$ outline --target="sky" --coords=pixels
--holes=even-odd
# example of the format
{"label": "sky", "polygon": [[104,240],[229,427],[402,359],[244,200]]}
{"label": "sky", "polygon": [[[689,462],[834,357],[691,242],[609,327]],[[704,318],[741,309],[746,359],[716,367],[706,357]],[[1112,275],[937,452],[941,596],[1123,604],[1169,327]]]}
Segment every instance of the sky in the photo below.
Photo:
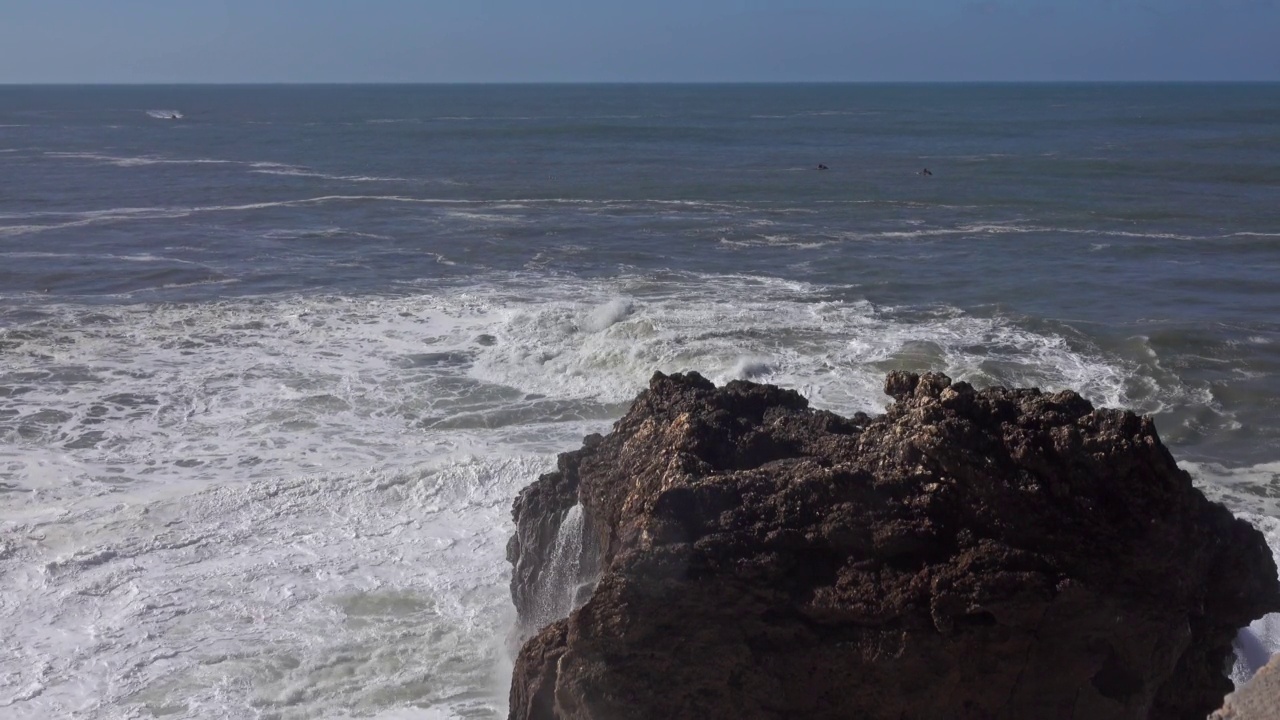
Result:
{"label": "sky", "polygon": [[1098,81],[1280,81],[1280,0],[633,0],[624,3],[607,0],[0,0],[0,83],[555,82]]}

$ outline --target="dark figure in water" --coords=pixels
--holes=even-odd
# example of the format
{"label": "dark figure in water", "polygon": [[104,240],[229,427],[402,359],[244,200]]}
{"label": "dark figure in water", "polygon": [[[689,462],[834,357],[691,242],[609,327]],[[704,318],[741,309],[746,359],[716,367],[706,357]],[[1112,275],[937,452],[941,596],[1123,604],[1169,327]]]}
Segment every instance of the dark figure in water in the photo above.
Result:
{"label": "dark figure in water", "polygon": [[933,174],[928,168],[924,168],[920,173],[920,175],[925,176],[932,176]]}
{"label": "dark figure in water", "polygon": [[830,168],[824,164],[818,164],[816,169],[823,170],[827,170]]}

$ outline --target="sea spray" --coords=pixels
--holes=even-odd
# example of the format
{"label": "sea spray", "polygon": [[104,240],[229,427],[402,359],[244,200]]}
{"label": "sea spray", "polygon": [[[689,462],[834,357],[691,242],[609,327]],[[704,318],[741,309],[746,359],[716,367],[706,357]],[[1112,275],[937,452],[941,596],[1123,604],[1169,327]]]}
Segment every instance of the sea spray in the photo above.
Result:
{"label": "sea spray", "polygon": [[590,332],[600,332],[625,319],[634,311],[634,305],[630,299],[622,298],[615,298],[595,308],[585,319],[582,324],[582,328]]}
{"label": "sea spray", "polygon": [[566,513],[560,524],[549,561],[539,580],[535,604],[534,627],[539,628],[567,616],[578,604],[579,588],[584,584],[581,576],[584,528],[582,504],[575,504]]}

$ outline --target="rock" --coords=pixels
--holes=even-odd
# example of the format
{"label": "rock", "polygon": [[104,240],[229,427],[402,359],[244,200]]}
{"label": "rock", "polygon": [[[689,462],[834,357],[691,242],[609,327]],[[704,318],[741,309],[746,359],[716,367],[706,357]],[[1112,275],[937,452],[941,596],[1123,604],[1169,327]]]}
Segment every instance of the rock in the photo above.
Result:
{"label": "rock", "polygon": [[[1151,419],[1115,410],[1096,410],[1076,393],[997,388],[981,390],[936,374],[891,373],[885,389],[896,401],[883,416],[846,418],[813,409],[795,392],[739,380],[718,388],[696,374],[658,375],[606,437],[594,436],[519,495],[509,556],[514,566],[512,591],[525,641],[513,674],[510,717],[520,720],[666,718],[1061,719],[1204,719],[1232,688],[1224,673],[1236,629],[1280,606],[1276,567],[1261,534],[1195,490],[1159,440]],[[549,577],[563,570],[561,524],[580,503],[575,582],[587,583],[555,621],[538,615]]]}
{"label": "rock", "polygon": [[1260,669],[1248,683],[1227,697],[1221,709],[1210,716],[1210,720],[1274,720],[1280,717],[1280,655],[1276,655],[1267,665]]}

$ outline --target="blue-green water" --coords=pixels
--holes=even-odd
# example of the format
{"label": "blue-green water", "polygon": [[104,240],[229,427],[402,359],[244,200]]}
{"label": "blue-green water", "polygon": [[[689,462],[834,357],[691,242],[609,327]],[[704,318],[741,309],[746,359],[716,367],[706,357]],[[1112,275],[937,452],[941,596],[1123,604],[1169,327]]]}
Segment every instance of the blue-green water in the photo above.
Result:
{"label": "blue-green water", "polygon": [[1152,413],[1165,440],[1210,494],[1244,513],[1274,517],[1280,489],[1280,85],[951,85],[0,87],[0,566],[11,579],[0,612],[19,631],[0,641],[0,709],[34,719],[77,708],[86,717],[177,717],[489,716],[502,713],[506,509],[512,495],[587,432],[605,429],[654,370],[696,369],[717,380],[744,377],[796,386],[818,405],[846,412],[883,407],[878,381],[888,369],[942,370],[972,382],[1074,387],[1096,402]]}

